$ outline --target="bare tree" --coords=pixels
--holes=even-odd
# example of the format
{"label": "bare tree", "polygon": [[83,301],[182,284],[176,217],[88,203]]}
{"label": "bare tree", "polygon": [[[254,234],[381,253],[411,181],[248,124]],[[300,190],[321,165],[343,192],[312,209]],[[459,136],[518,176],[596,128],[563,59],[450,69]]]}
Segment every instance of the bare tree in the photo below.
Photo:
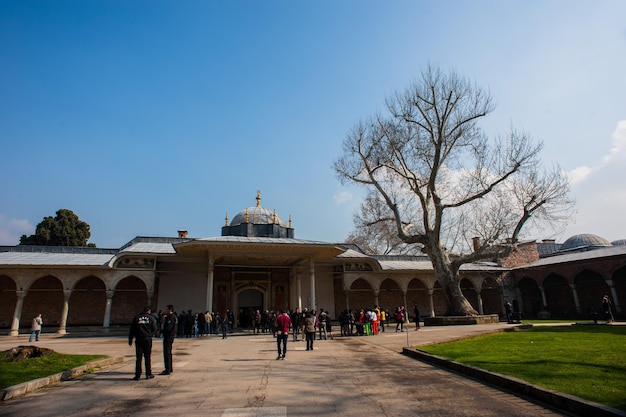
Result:
{"label": "bare tree", "polygon": [[421,254],[421,246],[412,244],[405,243],[398,235],[395,223],[386,217],[386,204],[374,193],[369,193],[360,207],[360,210],[354,214],[353,219],[355,227],[354,231],[349,234],[346,241],[357,245],[366,253],[371,254],[377,254],[410,255]]}
{"label": "bare tree", "polygon": [[[531,224],[559,223],[569,218],[574,203],[569,196],[569,183],[557,165],[550,171],[543,171],[539,157],[542,143],[534,143],[528,135],[512,130],[507,136],[489,139],[477,123],[494,110],[490,94],[453,72],[445,74],[437,68],[427,67],[420,79],[405,90],[388,98],[385,112],[358,123],[344,140],[343,154],[333,165],[341,182],[354,182],[365,186],[384,204],[373,208],[369,224],[393,222],[398,238],[407,244],[419,244],[431,260],[436,276],[446,295],[449,315],[473,315],[478,314],[461,292],[458,272],[461,265],[481,260],[505,257],[514,251],[524,228]],[[481,246],[476,249],[469,243],[473,237],[481,237]]]}

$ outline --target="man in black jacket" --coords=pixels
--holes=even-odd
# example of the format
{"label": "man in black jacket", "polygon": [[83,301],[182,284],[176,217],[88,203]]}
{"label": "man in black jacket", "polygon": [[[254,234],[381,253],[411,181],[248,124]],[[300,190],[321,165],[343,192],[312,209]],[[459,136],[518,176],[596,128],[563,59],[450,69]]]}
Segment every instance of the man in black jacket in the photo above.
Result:
{"label": "man in black jacket", "polygon": [[136,357],[135,376],[132,380],[139,380],[142,372],[142,357],[145,359],[146,379],[154,378],[151,369],[151,359],[152,337],[157,331],[156,321],[151,314],[151,307],[145,307],[143,311],[134,318],[129,331],[129,346],[132,346],[133,338],[135,339]]}
{"label": "man in black jacket", "polygon": [[164,370],[160,375],[168,375],[173,372],[172,359],[172,346],[177,333],[178,320],[176,315],[174,312],[174,306],[169,304],[162,318],[163,353],[164,357]]}

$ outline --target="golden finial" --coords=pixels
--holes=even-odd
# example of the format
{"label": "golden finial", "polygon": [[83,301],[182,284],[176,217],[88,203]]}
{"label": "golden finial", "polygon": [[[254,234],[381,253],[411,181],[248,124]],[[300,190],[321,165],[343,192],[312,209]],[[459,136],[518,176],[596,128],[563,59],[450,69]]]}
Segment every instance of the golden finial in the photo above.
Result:
{"label": "golden finial", "polygon": [[273,223],[276,224],[277,222],[277,216],[276,211],[274,208],[273,215]]}
{"label": "golden finial", "polygon": [[246,207],[245,212],[245,223],[248,223],[249,221],[248,207],[247,209]]}
{"label": "golden finial", "polygon": [[292,225],[292,217],[290,213],[289,218],[289,228],[293,228]]}
{"label": "golden finial", "polygon": [[261,191],[259,190],[257,190],[257,194],[256,198],[257,204],[256,202],[256,207],[260,207],[261,195]]}
{"label": "golden finial", "polygon": [[229,219],[227,211],[226,213],[225,222],[225,226],[229,226]]}

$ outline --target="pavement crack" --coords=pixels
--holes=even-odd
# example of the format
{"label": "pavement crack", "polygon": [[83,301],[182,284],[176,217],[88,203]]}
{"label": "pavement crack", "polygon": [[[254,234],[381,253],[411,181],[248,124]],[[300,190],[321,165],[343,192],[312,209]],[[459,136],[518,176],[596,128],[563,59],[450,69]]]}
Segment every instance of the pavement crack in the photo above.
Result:
{"label": "pavement crack", "polygon": [[263,373],[261,377],[261,382],[256,392],[252,391],[252,397],[249,397],[247,403],[246,407],[262,407],[266,398],[267,392],[267,388],[269,381],[269,377],[271,370],[271,365],[268,363],[264,368]]}

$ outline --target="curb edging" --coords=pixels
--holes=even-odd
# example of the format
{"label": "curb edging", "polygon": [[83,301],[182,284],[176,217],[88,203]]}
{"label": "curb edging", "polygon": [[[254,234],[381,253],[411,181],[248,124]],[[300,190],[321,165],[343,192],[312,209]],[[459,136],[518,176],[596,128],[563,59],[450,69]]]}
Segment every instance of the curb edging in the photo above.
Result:
{"label": "curb edging", "polygon": [[23,396],[27,394],[38,390],[42,388],[56,384],[60,382],[79,377],[85,374],[93,372],[95,368],[100,368],[114,364],[123,362],[123,357],[114,357],[112,358],[106,358],[90,361],[78,367],[55,374],[22,383],[0,390],[0,401],[3,401]]}
{"label": "curb edging", "polygon": [[582,416],[611,417],[626,417],[626,412],[573,396],[544,388],[519,379],[487,371],[477,367],[460,363],[416,349],[408,348],[403,348],[403,354],[417,360],[448,369],[508,390],[521,395],[537,400],[561,410]]}

